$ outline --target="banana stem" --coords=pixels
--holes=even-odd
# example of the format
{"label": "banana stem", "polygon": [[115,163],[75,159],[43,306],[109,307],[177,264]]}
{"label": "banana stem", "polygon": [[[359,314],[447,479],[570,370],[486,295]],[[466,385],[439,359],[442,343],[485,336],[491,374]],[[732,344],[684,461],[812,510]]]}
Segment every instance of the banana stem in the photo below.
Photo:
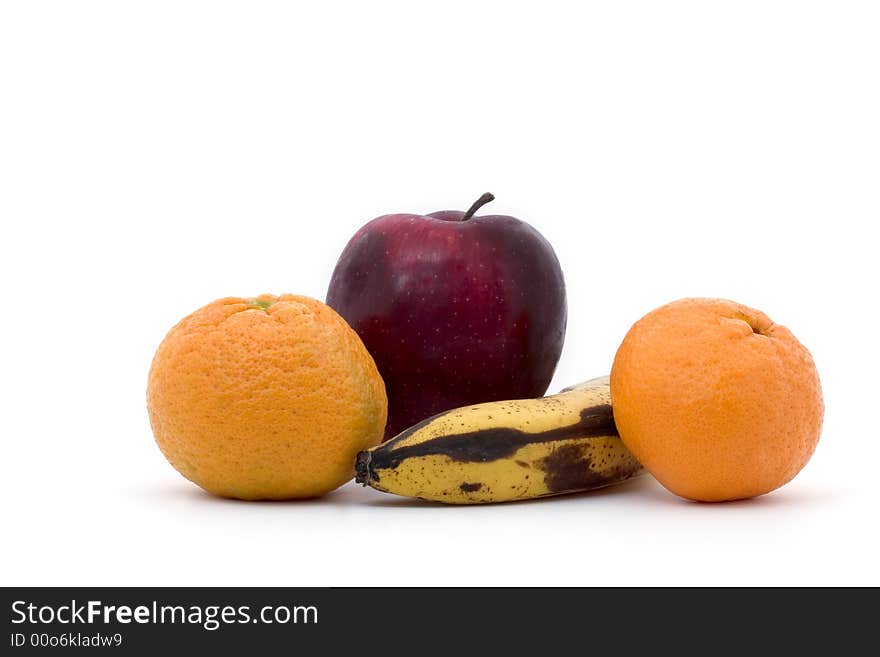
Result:
{"label": "banana stem", "polygon": [[370,469],[371,455],[369,451],[362,451],[357,454],[356,458],[355,469],[356,473],[355,482],[367,486],[370,482]]}

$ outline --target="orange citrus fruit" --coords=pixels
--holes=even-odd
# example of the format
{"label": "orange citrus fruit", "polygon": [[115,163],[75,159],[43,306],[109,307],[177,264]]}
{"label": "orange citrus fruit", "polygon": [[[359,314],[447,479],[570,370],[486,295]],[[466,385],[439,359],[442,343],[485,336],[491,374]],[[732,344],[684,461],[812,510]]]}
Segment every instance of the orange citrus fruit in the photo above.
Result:
{"label": "orange citrus fruit", "polygon": [[754,497],[771,491],[790,481],[807,463],[817,444],[821,430],[824,408],[818,373],[809,352],[786,327],[774,323],[762,312],[730,301],[718,299],[682,299],[652,311],[631,328],[617,352],[611,374],[611,395],[615,420],[623,442],[664,487],[682,497],[702,501],[720,501]]}
{"label": "orange citrus fruit", "polygon": [[387,401],[384,385],[373,360],[356,334],[335,311],[315,299],[291,295],[264,295],[252,299],[222,298],[196,311],[174,326],[156,351],[149,374],[147,400],[150,420],[157,443],[169,462],[185,477],[217,496],[247,499],[284,499],[319,496],[332,490],[353,477],[356,453],[381,442],[387,415]]}

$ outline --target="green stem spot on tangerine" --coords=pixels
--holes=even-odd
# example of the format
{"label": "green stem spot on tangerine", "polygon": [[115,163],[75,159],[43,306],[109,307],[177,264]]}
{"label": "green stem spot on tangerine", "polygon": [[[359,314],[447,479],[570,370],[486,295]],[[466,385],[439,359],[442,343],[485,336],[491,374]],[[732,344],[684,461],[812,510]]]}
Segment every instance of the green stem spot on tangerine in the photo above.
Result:
{"label": "green stem spot on tangerine", "polygon": [[266,312],[271,305],[273,305],[271,301],[256,299],[252,299],[247,301],[248,305],[254,308],[259,308]]}

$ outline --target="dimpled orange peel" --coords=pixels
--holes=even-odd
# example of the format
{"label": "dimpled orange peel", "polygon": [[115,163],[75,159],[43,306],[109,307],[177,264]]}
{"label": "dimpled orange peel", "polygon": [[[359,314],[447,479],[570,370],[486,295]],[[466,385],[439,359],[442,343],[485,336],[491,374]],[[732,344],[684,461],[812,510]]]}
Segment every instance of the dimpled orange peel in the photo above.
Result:
{"label": "dimpled orange peel", "polygon": [[321,496],[353,478],[356,453],[380,443],[386,422],[387,402],[384,385],[373,361],[357,335],[335,311],[313,298],[291,295],[264,295],[254,298],[222,298],[194,312],[172,328],[158,348],[149,373],[147,399],[150,421],[157,443],[169,462],[185,477],[215,495],[249,500],[303,498]]}
{"label": "dimpled orange peel", "polygon": [[776,324],[761,311],[723,299],[692,298],[679,300],[652,311],[633,325],[616,353],[611,375],[611,394],[615,422],[625,446],[668,489],[681,497],[702,501],[736,500],[765,494],[789,482],[806,464],[817,445],[822,425],[824,406],[818,374],[810,353],[786,327]]}

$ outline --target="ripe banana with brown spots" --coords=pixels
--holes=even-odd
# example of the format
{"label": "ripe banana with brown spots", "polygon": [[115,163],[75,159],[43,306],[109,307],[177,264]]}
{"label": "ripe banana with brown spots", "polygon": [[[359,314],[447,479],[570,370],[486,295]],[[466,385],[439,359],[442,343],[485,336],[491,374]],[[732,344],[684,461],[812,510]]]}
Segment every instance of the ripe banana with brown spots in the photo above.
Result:
{"label": "ripe banana with brown spots", "polygon": [[568,388],[555,395],[537,399],[490,402],[446,411],[415,425],[384,444],[359,453],[356,462],[356,481],[384,492],[453,504],[472,504],[513,501],[595,489],[622,482],[643,473],[643,468],[624,446],[617,433],[611,407],[609,377],[605,376]]}

